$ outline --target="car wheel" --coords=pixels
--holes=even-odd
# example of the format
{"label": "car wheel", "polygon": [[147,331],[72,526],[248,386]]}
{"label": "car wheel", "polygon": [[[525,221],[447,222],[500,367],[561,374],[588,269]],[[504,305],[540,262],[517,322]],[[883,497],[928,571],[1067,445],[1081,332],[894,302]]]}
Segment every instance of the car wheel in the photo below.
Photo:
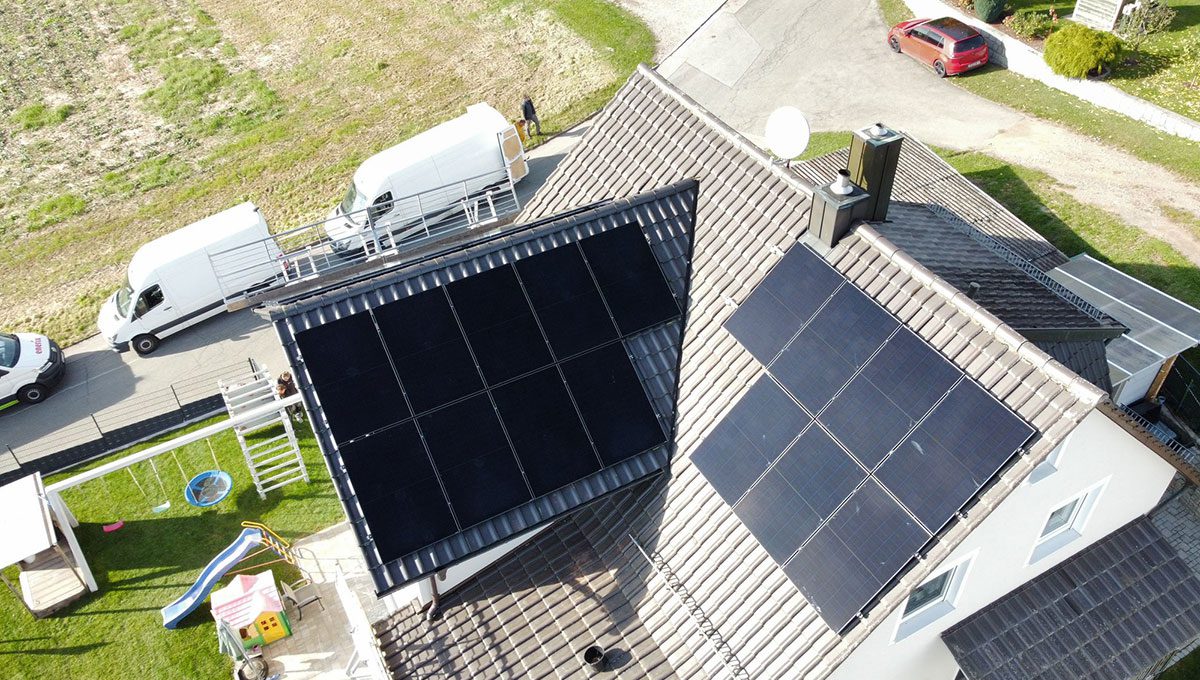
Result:
{"label": "car wheel", "polygon": [[897,36],[892,36],[889,41],[889,44],[893,52],[900,53],[901,49],[900,43]]}
{"label": "car wheel", "polygon": [[35,383],[23,387],[18,391],[17,396],[18,400],[27,404],[35,404],[41,402],[48,396],[49,391],[45,386]]}
{"label": "car wheel", "polygon": [[139,335],[132,339],[132,346],[136,353],[142,356],[152,353],[159,345],[159,339],[152,335]]}
{"label": "car wheel", "polygon": [[935,73],[940,77],[943,78],[947,75],[947,72],[944,63],[940,61],[935,61],[934,66]]}

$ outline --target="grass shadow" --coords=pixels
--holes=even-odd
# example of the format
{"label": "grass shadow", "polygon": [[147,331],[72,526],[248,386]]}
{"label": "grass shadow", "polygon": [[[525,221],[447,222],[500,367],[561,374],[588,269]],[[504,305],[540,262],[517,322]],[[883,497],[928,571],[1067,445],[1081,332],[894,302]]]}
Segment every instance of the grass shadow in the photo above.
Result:
{"label": "grass shadow", "polygon": [[103,642],[93,643],[64,647],[54,647],[39,649],[0,650],[0,655],[14,654],[27,655],[70,656],[85,654],[106,646],[108,643]]}

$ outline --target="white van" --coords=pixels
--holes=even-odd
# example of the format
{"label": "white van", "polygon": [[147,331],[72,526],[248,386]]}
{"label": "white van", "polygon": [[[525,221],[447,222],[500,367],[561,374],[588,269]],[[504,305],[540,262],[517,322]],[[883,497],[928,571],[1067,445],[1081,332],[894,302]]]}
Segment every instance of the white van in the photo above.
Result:
{"label": "white van", "polygon": [[219,282],[210,261],[209,254],[253,243],[262,243],[268,258],[277,258],[279,253],[258,208],[249,201],[216,214],[145,244],[134,255],[128,267],[125,284],[102,305],[98,319],[98,327],[112,348],[123,352],[131,346],[140,355],[149,354],[157,348],[161,339],[225,311],[223,288],[246,290],[265,282],[255,280]]}
{"label": "white van", "polygon": [[519,135],[513,125],[498,111],[485,102],[468,106],[465,114],[427,130],[369,158],[359,166],[343,199],[330,213],[325,229],[335,251],[341,253],[361,248],[369,220],[375,224],[376,230],[398,243],[421,234],[421,217],[432,223],[458,205],[464,194],[474,195],[510,179],[515,183],[525,177],[528,171]]}
{"label": "white van", "polygon": [[0,405],[6,404],[15,398],[25,403],[36,403],[45,399],[51,388],[61,380],[65,372],[65,358],[59,346],[44,335],[28,333],[0,333]]}

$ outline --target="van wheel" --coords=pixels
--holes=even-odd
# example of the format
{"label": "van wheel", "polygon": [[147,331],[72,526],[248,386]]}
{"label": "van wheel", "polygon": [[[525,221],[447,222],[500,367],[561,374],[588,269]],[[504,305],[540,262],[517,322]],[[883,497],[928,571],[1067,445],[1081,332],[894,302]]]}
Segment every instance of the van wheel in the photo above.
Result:
{"label": "van wheel", "polygon": [[159,345],[159,339],[152,335],[140,335],[133,338],[131,343],[133,348],[138,355],[144,356],[152,353]]}
{"label": "van wheel", "polygon": [[947,73],[945,66],[942,61],[935,61],[934,66],[935,73],[941,78],[946,77]]}
{"label": "van wheel", "polygon": [[31,404],[35,404],[41,402],[48,396],[49,391],[45,386],[35,383],[23,387],[17,392],[17,397],[22,403]]}

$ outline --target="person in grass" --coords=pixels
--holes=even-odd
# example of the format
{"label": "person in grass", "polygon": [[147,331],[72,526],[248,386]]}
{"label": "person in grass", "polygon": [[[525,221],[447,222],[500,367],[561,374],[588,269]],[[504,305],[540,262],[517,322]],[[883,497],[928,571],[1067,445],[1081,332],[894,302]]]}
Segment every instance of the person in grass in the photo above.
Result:
{"label": "person in grass", "polygon": [[531,137],[534,133],[533,126],[536,126],[536,134],[540,136],[542,135],[540,120],[538,116],[533,102],[530,96],[526,94],[521,104],[522,115],[526,122],[526,131]]}

